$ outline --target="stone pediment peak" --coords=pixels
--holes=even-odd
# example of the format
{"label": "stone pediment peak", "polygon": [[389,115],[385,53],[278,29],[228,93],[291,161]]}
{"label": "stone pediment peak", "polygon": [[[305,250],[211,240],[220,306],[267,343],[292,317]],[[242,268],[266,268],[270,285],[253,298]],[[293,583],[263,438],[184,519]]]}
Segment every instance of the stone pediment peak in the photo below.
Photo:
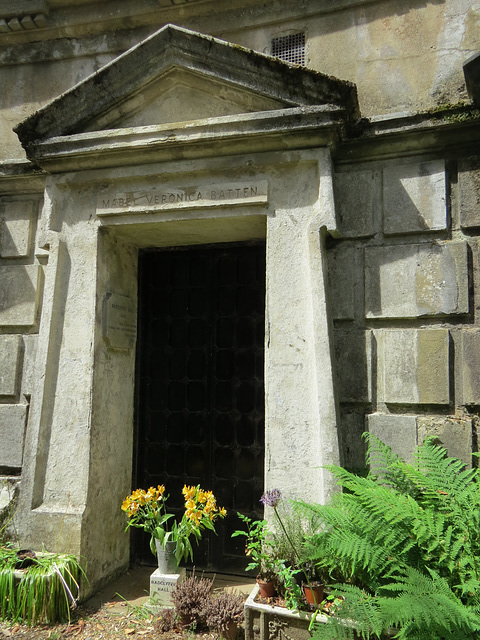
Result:
{"label": "stone pediment peak", "polygon": [[[276,104],[281,108],[330,104],[345,109],[347,119],[359,115],[355,85],[297,65],[292,65],[258,52],[183,28],[168,24],[116,58],[100,69],[40,109],[17,126],[15,130],[25,148],[39,141],[59,136],[65,136],[92,130],[91,123],[116,107],[125,103],[161,77],[175,69],[183,70],[207,80],[224,83],[243,92],[248,92]],[[92,129],[110,128],[97,126]]]}

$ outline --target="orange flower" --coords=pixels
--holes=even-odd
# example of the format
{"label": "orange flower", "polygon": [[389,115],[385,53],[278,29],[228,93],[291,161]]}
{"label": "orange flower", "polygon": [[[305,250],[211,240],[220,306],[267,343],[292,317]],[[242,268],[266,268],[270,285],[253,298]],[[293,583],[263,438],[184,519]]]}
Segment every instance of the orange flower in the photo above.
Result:
{"label": "orange flower", "polygon": [[148,502],[152,500],[156,499],[156,490],[154,487],[150,487],[145,495],[145,500]]}
{"label": "orange flower", "polygon": [[134,503],[131,503],[127,512],[127,516],[130,517],[131,517],[138,511],[139,507],[139,506],[136,502],[132,502]]}
{"label": "orange flower", "polygon": [[201,512],[199,511],[194,511],[190,519],[194,522],[194,524],[198,526],[200,522],[201,518]]}
{"label": "orange flower", "polygon": [[184,485],[182,492],[186,500],[192,500],[195,496],[196,491],[196,487]]}

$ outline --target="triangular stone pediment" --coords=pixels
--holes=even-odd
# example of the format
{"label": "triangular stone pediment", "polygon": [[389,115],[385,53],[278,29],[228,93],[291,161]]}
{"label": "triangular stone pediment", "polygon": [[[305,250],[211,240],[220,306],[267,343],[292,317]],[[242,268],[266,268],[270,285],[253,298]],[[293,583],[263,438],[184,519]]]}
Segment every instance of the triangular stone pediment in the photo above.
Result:
{"label": "triangular stone pediment", "polygon": [[163,124],[198,120],[208,118],[284,108],[285,104],[268,96],[257,93],[220,78],[208,77],[204,74],[177,66],[173,66],[147,85],[129,96],[124,100],[93,119],[84,129],[89,131]]}
{"label": "triangular stone pediment", "polygon": [[356,89],[354,85],[226,42],[172,25],[167,25],[118,57],[23,121],[15,129],[23,145],[27,149],[46,139],[94,131],[155,125],[297,107],[327,105],[344,110],[348,119],[358,116]]}

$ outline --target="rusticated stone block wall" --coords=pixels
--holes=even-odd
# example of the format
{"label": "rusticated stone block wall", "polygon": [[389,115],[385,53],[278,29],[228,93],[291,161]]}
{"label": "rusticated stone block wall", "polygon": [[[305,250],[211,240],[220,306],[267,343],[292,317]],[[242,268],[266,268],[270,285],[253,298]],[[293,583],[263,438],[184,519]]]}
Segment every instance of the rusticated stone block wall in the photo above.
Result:
{"label": "rusticated stone block wall", "polygon": [[42,281],[41,267],[34,258],[34,239],[40,202],[34,195],[0,196],[0,443],[0,474],[19,474],[22,466],[25,430],[33,375],[34,357],[38,328]]}
{"label": "rusticated stone block wall", "polygon": [[450,453],[472,464],[472,449],[476,449],[476,427],[480,409],[480,329],[479,300],[480,258],[477,234],[480,227],[480,157],[463,158],[413,158],[372,163],[337,166],[335,195],[341,233],[339,239],[331,241],[328,252],[329,282],[334,324],[335,367],[340,408],[340,437],[343,464],[351,468],[363,468],[365,448],[361,438],[362,431],[373,432],[405,458],[411,460],[415,447],[429,435],[438,436]]}

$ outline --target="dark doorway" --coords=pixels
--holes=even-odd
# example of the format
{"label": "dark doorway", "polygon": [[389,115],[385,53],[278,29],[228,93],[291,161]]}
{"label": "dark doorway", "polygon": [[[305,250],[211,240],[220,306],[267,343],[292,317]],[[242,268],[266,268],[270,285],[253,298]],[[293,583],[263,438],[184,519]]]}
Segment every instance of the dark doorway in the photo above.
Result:
{"label": "dark doorway", "polygon": [[[134,463],[135,486],[145,488],[163,483],[169,496],[168,506],[179,518],[183,512],[182,486],[200,484],[202,488],[213,491],[219,505],[227,508],[227,517],[217,525],[217,534],[204,535],[201,545],[195,549],[194,565],[207,569],[234,573],[246,566],[242,538],[231,538],[231,533],[241,526],[236,511],[262,518],[260,499],[263,488],[264,446],[264,353],[265,245],[247,243],[143,251],[139,258],[139,339],[137,347],[137,368],[136,453]],[[141,532],[134,542],[136,561],[154,565],[155,559],[148,548],[147,536]]]}

